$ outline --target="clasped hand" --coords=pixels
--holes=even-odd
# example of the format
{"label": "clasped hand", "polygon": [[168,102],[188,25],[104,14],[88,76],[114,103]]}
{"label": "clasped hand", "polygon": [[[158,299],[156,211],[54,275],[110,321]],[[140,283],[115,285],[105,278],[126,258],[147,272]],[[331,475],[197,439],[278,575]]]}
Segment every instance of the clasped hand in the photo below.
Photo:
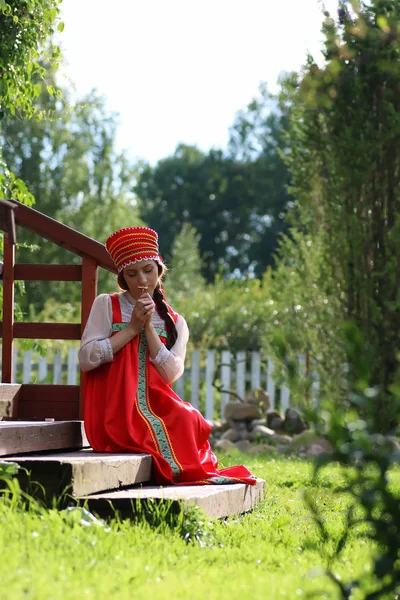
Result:
{"label": "clasped hand", "polygon": [[143,327],[147,324],[151,322],[151,318],[155,310],[155,304],[151,296],[147,293],[143,293],[137,301],[133,310],[130,323],[137,332]]}

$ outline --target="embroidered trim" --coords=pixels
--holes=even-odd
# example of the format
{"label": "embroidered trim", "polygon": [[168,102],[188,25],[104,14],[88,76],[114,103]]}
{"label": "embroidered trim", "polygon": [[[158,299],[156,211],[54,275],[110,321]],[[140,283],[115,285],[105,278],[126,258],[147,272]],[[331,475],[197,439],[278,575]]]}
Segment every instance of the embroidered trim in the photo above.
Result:
{"label": "embroidered trim", "polygon": [[150,361],[154,364],[159,367],[161,367],[167,362],[170,355],[170,353],[168,349],[163,345],[162,345],[159,350],[155,358],[153,360],[150,356]]}
{"label": "embroidered trim", "polygon": [[222,476],[215,476],[207,479],[198,480],[194,481],[186,482],[175,482],[175,485],[179,486],[190,485],[204,485],[225,484],[231,484],[244,483],[248,485],[248,481],[242,478],[238,478],[232,477],[233,478]]}
{"label": "embroidered trim", "polygon": [[160,453],[170,466],[174,475],[177,476],[183,470],[181,466],[174,455],[172,446],[165,426],[162,420],[153,413],[148,402],[147,393],[147,367],[146,363],[147,341],[144,335],[141,334],[138,351],[138,380],[137,403],[138,410],[151,426],[155,435],[157,441],[157,445]]}
{"label": "embroidered trim", "polygon": [[[124,329],[128,326],[128,323],[114,323],[112,326],[112,333],[118,332]],[[159,327],[155,327],[155,329],[158,335],[162,337],[167,337],[167,333],[165,329]],[[144,332],[143,328],[140,332],[140,333],[144,334]]]}
{"label": "embroidered trim", "polygon": [[161,262],[160,257],[157,253],[152,255],[142,256],[134,260],[125,260],[122,264],[118,269],[118,272],[120,272],[125,268],[138,262],[140,262],[146,260],[153,260]]}
{"label": "embroidered trim", "polygon": [[241,478],[231,477],[219,476],[215,476],[214,477],[210,477],[207,481],[212,483],[219,484],[234,484],[243,481],[243,479]]}
{"label": "embroidered trim", "polygon": [[112,333],[121,331],[121,330],[125,329],[128,325],[127,323],[116,323],[112,324]]}
{"label": "embroidered trim", "polygon": [[106,362],[112,362],[114,355],[110,340],[108,337],[105,341],[105,347],[104,358]]}

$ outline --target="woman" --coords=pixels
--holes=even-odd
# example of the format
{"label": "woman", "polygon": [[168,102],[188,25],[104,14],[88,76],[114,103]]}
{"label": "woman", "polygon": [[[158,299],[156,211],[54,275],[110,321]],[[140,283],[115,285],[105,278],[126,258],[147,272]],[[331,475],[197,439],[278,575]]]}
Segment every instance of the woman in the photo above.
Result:
{"label": "woman", "polygon": [[157,232],[143,226],[118,230],[106,240],[106,247],[118,270],[118,283],[124,292],[110,295],[102,294],[95,299],[82,339],[79,356],[81,368],[85,373],[85,427],[89,441],[94,450],[100,452],[118,452],[147,453],[152,455],[155,481],[160,485],[175,484],[213,484],[242,482],[255,485],[256,479],[243,465],[217,471],[218,462],[209,445],[210,424],[188,403],[184,402],[172,391],[171,384],[183,373],[186,348],[189,335],[187,325],[183,317],[177,314],[166,304],[161,284],[166,268],[159,255]]}

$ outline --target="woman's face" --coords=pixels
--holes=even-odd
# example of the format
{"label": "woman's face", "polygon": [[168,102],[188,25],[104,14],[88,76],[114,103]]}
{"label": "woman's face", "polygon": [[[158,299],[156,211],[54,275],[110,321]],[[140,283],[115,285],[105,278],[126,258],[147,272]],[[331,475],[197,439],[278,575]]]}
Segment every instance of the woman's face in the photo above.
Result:
{"label": "woman's face", "polygon": [[123,269],[123,275],[131,296],[136,300],[144,293],[148,293],[152,296],[159,279],[157,263],[153,260],[143,260],[128,266]]}

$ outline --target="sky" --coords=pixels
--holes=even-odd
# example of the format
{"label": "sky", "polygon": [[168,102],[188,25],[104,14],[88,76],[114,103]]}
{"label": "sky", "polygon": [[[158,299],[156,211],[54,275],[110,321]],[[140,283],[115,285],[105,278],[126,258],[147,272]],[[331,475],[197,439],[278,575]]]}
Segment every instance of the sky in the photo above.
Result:
{"label": "sky", "polygon": [[[321,24],[323,18],[320,0],[181,0],[63,0],[61,8],[65,29],[58,39],[66,61],[60,71],[60,85],[75,89],[76,97],[80,98],[94,88],[105,97],[107,109],[119,113],[117,150],[126,150],[130,158],[146,160],[152,164],[173,153],[178,143],[194,144],[204,151],[214,148],[226,148],[229,132],[237,111],[244,108],[257,93],[260,82],[266,82],[272,93],[278,90],[278,78],[282,72],[300,69],[309,50],[319,61],[322,44]],[[325,0],[325,7],[334,14],[339,0]]]}

